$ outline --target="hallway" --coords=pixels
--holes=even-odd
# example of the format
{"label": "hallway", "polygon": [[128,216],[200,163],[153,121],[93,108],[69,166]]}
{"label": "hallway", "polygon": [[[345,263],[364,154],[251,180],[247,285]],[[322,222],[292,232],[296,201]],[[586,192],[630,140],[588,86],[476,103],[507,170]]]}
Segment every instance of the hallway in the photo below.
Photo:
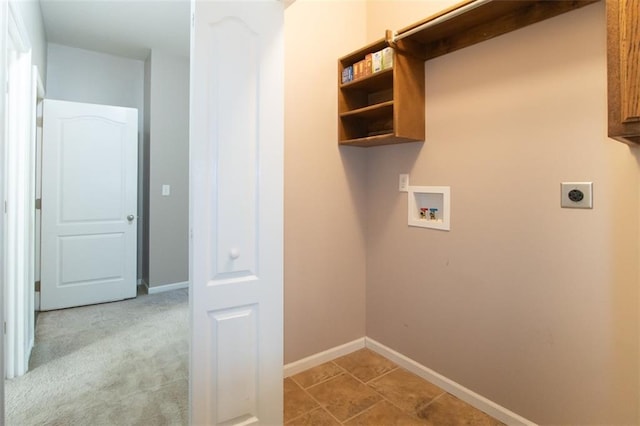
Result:
{"label": "hallway", "polygon": [[24,426],[47,424],[63,425],[80,424],[105,425],[175,425],[188,423],[188,291],[185,289],[151,295],[139,294],[137,298],[116,302],[40,313],[36,324],[36,344],[31,357],[30,372],[19,378],[5,381],[7,424]]}

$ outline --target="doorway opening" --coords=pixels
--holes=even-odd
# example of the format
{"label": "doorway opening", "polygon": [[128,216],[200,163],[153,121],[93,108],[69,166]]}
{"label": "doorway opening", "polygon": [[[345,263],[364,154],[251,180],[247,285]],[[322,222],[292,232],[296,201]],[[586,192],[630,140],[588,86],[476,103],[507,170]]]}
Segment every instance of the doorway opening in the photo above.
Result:
{"label": "doorway opening", "polygon": [[27,370],[29,357],[34,343],[35,307],[33,286],[35,266],[35,176],[33,172],[35,164],[35,144],[36,136],[35,123],[38,88],[37,70],[31,66],[31,46],[19,13],[14,4],[9,4],[6,54],[7,66],[7,85],[5,119],[6,126],[5,133],[5,221],[6,237],[4,242],[5,264],[5,319],[6,323],[5,346],[5,376],[11,378],[24,374]]}
{"label": "doorway opening", "polygon": [[[5,189],[8,209],[3,228],[7,233],[3,250],[9,259],[4,263],[8,268],[6,278],[3,283],[7,288],[4,306],[6,310],[7,324],[19,324],[18,320],[24,316],[22,322],[23,328],[15,331],[8,332],[5,341],[7,364],[6,378],[16,377],[25,372],[29,364],[30,355],[36,338],[34,331],[35,325],[35,312],[39,304],[34,295],[34,282],[39,280],[37,251],[33,246],[39,232],[35,206],[35,189],[36,177],[33,172],[36,162],[35,137],[39,133],[35,130],[42,126],[42,120],[35,121],[38,115],[31,111],[35,91],[31,88],[33,81],[31,77],[31,49],[26,31],[20,21],[20,8],[10,2],[3,2],[9,17],[15,16],[16,23],[9,34],[23,34],[24,38],[15,40],[9,36],[6,51],[9,75],[12,80],[4,122],[8,124],[5,135],[7,156],[6,161],[8,177]],[[184,223],[188,222],[187,208],[188,178],[184,177],[185,187],[180,189],[170,181],[172,191],[170,199],[175,199],[179,196],[185,196]],[[180,286],[161,289],[157,282],[149,282],[153,292],[158,292],[158,300],[166,295],[161,291],[188,287],[188,275],[179,282]],[[180,367],[184,373],[179,379],[188,381],[188,346],[183,343],[181,352],[183,361]],[[132,311],[127,314],[120,315],[120,319],[135,324],[137,315],[145,309],[131,307]],[[65,349],[78,348],[86,336],[78,335],[76,339],[71,339]],[[50,88],[61,87],[61,84],[47,84],[47,97],[60,98]],[[143,91],[144,59],[139,63],[140,75],[140,90]],[[10,363],[18,364],[19,369],[12,375],[8,374]],[[184,151],[188,153],[188,132],[184,132],[183,145]],[[188,309],[187,289],[175,291],[182,294]],[[158,348],[158,359],[152,361],[156,363],[167,357]],[[184,257],[185,265],[183,270],[187,271],[188,252],[185,244]],[[188,339],[188,323],[181,334],[183,339]],[[124,57],[120,62],[111,54],[112,63],[121,63],[130,59]],[[88,333],[96,330],[91,324],[84,322]],[[88,73],[94,80],[86,84],[96,84],[96,73]],[[16,163],[13,159],[17,156],[24,159],[24,164]],[[184,25],[189,33],[188,13],[184,20]],[[12,301],[19,297],[26,301],[21,305]],[[113,95],[113,90],[107,88],[102,91],[106,95]],[[141,321],[140,326],[150,327],[150,321]],[[18,120],[16,111],[21,112],[26,118]],[[188,400],[186,384],[183,392],[186,402]],[[92,103],[114,103],[92,99]],[[141,148],[144,136],[141,131],[139,139]],[[156,324],[170,316],[160,318],[158,314]],[[108,336],[121,337],[121,333],[112,333]],[[19,218],[25,225],[15,226]],[[118,375],[119,378],[131,376],[123,373]],[[188,100],[188,83],[184,97]],[[146,3],[146,7],[153,8],[153,3]],[[188,176],[188,164],[185,160],[186,174]],[[93,53],[109,56],[105,53],[96,51]],[[17,283],[16,278],[22,278],[22,284]],[[185,225],[184,238],[188,238]],[[9,283],[16,283],[15,287],[9,287]],[[27,97],[25,95],[27,89],[31,89]],[[167,380],[171,379],[170,374],[166,374]],[[51,2],[55,3],[76,3],[74,2]],[[19,307],[24,305],[24,309],[17,311]],[[140,371],[144,371],[144,367],[138,366]],[[69,311],[61,313],[69,316]],[[164,195],[162,201],[168,201]],[[22,266],[16,260],[23,261]],[[20,136],[20,141],[13,136]],[[19,343],[26,340],[26,345]],[[143,381],[145,386],[151,384]],[[129,330],[136,328],[130,325]],[[185,322],[188,315],[184,314]],[[22,182],[22,188],[17,184]],[[27,145],[21,141],[28,141]]]}

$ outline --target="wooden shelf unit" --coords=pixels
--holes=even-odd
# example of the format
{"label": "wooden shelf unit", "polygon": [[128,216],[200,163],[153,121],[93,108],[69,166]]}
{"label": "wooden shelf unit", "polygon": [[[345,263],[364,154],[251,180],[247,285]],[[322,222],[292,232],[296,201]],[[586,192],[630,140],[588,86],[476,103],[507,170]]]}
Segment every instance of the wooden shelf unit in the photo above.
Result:
{"label": "wooden shelf unit", "polygon": [[425,131],[424,86],[424,60],[404,52],[394,52],[394,62],[392,67],[344,84],[341,83],[342,71],[347,67],[365,58],[367,54],[379,51],[390,45],[385,40],[380,40],[338,59],[338,107],[339,115],[338,138],[341,145],[366,147],[389,144],[424,141]]}
{"label": "wooden shelf unit", "polygon": [[[365,147],[408,142],[425,141],[425,100],[424,61],[452,52],[598,1],[594,0],[466,0],[397,32],[394,38],[387,37],[340,58],[338,62],[339,144]],[[365,58],[366,54],[378,51],[387,46],[394,47],[394,65],[392,70],[387,70],[341,85],[342,72],[344,68]],[[639,0],[607,0],[612,3],[625,3],[628,9],[633,9],[636,38],[638,33],[637,20]],[[638,90],[638,69],[636,65],[635,71],[636,95]],[[638,49],[633,58],[638,65]],[[640,123],[633,123],[634,129],[639,129]]]}

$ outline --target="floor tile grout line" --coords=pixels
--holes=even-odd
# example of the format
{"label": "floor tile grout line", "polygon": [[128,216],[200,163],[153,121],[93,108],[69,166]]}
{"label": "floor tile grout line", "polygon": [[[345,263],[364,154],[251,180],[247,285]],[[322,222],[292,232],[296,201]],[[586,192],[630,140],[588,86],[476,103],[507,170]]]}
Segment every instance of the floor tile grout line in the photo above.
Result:
{"label": "floor tile grout line", "polygon": [[[351,374],[347,371],[345,374],[353,378],[380,396],[382,399],[354,415],[341,422],[327,409],[324,407],[316,400],[321,405],[319,406],[328,413],[339,423],[343,425],[355,418],[373,409],[377,405],[383,402],[387,402],[404,414],[419,421],[422,420],[414,413],[406,410],[396,404],[384,395],[368,384],[370,382],[378,378],[385,376],[401,367],[397,366],[394,369],[375,378],[366,383]],[[435,397],[426,405],[427,407],[445,394],[447,393],[443,391],[442,393]],[[306,414],[316,410],[316,409],[310,411]]]}
{"label": "floor tile grout line", "polygon": [[446,394],[448,394],[448,392],[444,391],[438,395],[431,400],[425,407],[426,408],[428,408],[430,406],[445,395]]}
{"label": "floor tile grout line", "polygon": [[[332,361],[328,361],[327,363],[331,363],[341,370],[341,372],[333,376],[327,378],[321,381],[322,382],[315,383],[305,388],[304,386],[297,381],[293,378],[298,374],[292,376],[290,376],[293,381],[301,387],[301,388],[306,390],[327,382],[345,373],[347,373],[347,371],[343,369],[343,368],[336,364]],[[300,373],[297,373],[299,374],[312,369],[316,367],[313,367]]]}
{"label": "floor tile grout line", "polygon": [[348,421],[372,408],[374,406],[378,404],[383,400],[388,402],[405,414],[409,414],[413,417],[416,417],[408,413],[400,407],[399,407],[387,398],[381,393],[368,384],[375,380],[379,379],[401,368],[400,366],[392,361],[381,355],[377,354],[378,355],[394,365],[394,368],[375,377],[370,379],[366,382],[358,378],[354,374],[347,370],[343,368],[346,374],[350,376],[360,383],[367,387],[382,398],[382,400],[377,402],[370,407],[360,412],[347,420]]}
{"label": "floor tile grout line", "polygon": [[[388,371],[365,382],[352,374],[348,372],[350,375],[376,393],[380,396],[386,401],[399,410],[403,413],[408,415],[414,418],[420,418],[414,413],[406,410],[401,407],[388,398],[372,386],[371,387],[371,383],[384,377],[390,374],[399,369],[405,370],[411,374],[414,374],[399,365],[385,357],[379,354],[376,354],[393,364],[395,367]],[[429,402],[425,407],[429,406],[442,396],[448,392],[444,391],[433,398]],[[417,376],[418,377],[426,382],[431,383],[424,379]],[[377,405],[378,403],[373,405]]]}
{"label": "floor tile grout line", "polygon": [[[330,362],[332,362],[355,378],[357,380],[365,385],[372,381],[377,379],[385,375],[390,373],[400,367],[398,364],[370,349],[365,347],[365,348],[359,350],[343,356],[336,358]],[[352,354],[356,352],[363,351],[361,350],[366,350],[374,354],[378,357],[382,358],[391,364],[395,366],[395,367],[388,371],[382,373],[370,379],[366,382],[362,380],[357,377],[350,371],[345,368],[334,362],[335,360],[348,357]]]}
{"label": "floor tile grout line", "polygon": [[335,366],[341,370],[341,371],[346,373],[347,371],[347,370],[335,362],[336,359],[338,359],[337,357],[333,360],[328,361],[330,362]]}
{"label": "floor tile grout line", "polygon": [[[381,378],[386,376],[399,369],[403,369],[399,365],[390,360],[389,361],[386,357],[382,357],[388,361],[392,363],[395,367],[388,371],[365,382],[354,375],[351,372],[347,371],[347,374],[354,378],[356,380],[364,385],[369,389],[373,391],[380,396],[383,400],[388,402],[403,413],[408,415],[413,418],[419,418],[414,413],[407,411],[393,402],[383,394],[371,386],[370,383]],[[380,400],[370,407],[355,415],[347,420],[350,420],[355,417],[367,411],[380,402]],[[427,405],[427,407],[433,403],[437,399],[447,392],[443,392],[443,393],[433,398]],[[425,379],[419,378],[423,381]]]}
{"label": "floor tile grout line", "polygon": [[394,363],[395,367],[391,370],[381,375],[369,380],[369,382],[365,382],[361,380],[350,372],[345,370],[345,374],[351,377],[364,386],[368,389],[372,391],[382,398],[380,401],[378,401],[369,407],[363,410],[351,417],[344,421],[346,422],[366,412],[376,405],[383,401],[386,401],[392,403],[392,405],[399,409],[404,413],[405,411],[398,407],[390,401],[382,394],[368,384],[370,382],[380,377],[382,377],[401,367]]}
{"label": "floor tile grout line", "polygon": [[[365,412],[380,402],[379,400],[370,407],[368,407],[342,422],[336,417],[314,397],[307,390],[311,389],[315,387],[328,382],[341,376],[348,376],[354,379],[359,383],[363,385],[368,389],[372,390],[377,394],[384,399],[384,397],[378,392],[373,389],[364,382],[356,377],[349,371],[330,360],[329,362],[331,362],[342,370],[342,373],[332,377],[322,382],[317,383],[307,388],[303,388],[303,387],[299,385],[302,390],[304,391],[328,413],[333,418],[340,424],[343,425],[347,421]],[[304,414],[309,414],[312,410]],[[294,379],[293,382],[298,384]],[[395,370],[399,366],[396,366]]]}
{"label": "floor tile grout line", "polygon": [[338,374],[321,382],[316,383],[306,388],[305,388],[301,385],[299,385],[301,389],[305,390],[305,391],[326,383],[343,375],[348,374],[347,372],[342,372]]}
{"label": "floor tile grout line", "polygon": [[316,406],[318,407],[315,407],[309,411],[303,413],[291,419],[290,419],[284,423],[286,425],[291,423],[304,417],[305,416],[310,414],[318,410],[322,410],[324,409],[320,406]]}
{"label": "floor tile grout line", "polygon": [[292,419],[290,419],[285,423],[289,423],[296,419],[298,419],[308,414],[309,414],[319,408],[322,408],[321,404],[301,386],[291,377],[289,377],[284,379],[284,380],[291,379],[292,382],[308,397],[314,402],[317,404],[317,405],[309,410],[304,412],[297,416]]}
{"label": "floor tile grout line", "polygon": [[396,364],[396,366],[392,369],[383,373],[380,375],[369,380],[369,381],[363,383],[368,384],[376,380],[380,379],[401,368],[400,366]]}
{"label": "floor tile grout line", "polygon": [[[420,417],[416,415],[416,413],[406,410],[400,406],[380,392],[375,389],[371,385],[367,384],[370,388],[382,396],[382,398],[388,402],[403,413],[409,415],[410,417],[420,419]],[[428,404],[424,407],[428,407],[443,395],[447,393],[444,389],[442,392],[430,400]],[[399,369],[403,369],[411,374],[414,374],[403,368],[399,366],[392,371]],[[391,373],[391,371],[383,375],[378,378],[381,378]],[[417,376],[422,380],[428,383],[432,383],[430,382]],[[372,382],[377,379],[373,379],[369,382]]]}
{"label": "floor tile grout line", "polygon": [[394,368],[375,377],[370,379],[369,380],[365,382],[365,381],[359,378],[349,371],[347,369],[345,372],[352,377],[362,384],[367,385],[371,382],[392,372],[400,368],[397,364]]}
{"label": "floor tile grout line", "polygon": [[[342,425],[343,423],[335,416],[325,407],[324,407],[322,403],[315,398],[311,393],[307,392],[307,389],[305,389],[301,387],[302,390],[314,401],[318,404],[318,406],[331,416],[332,418],[338,422],[338,424]],[[338,375],[333,378],[338,377],[342,375],[342,374]],[[312,410],[307,413],[309,413],[314,410]]]}
{"label": "floor tile grout line", "polygon": [[369,407],[363,410],[349,418],[344,421],[343,424],[345,424],[350,421],[359,416],[371,410],[377,405],[385,401],[383,400],[385,399],[378,401]]}
{"label": "floor tile grout line", "polygon": [[[304,388],[301,384],[297,382],[293,376],[288,377],[303,390]],[[286,381],[286,378],[285,379]]]}
{"label": "floor tile grout line", "polygon": [[[412,413],[407,411],[401,407],[399,406],[376,389],[367,383],[365,383],[365,386],[370,389],[377,394],[382,398],[382,401],[385,401],[389,403],[394,407],[401,411],[403,413],[415,418],[416,416]],[[386,375],[386,374],[383,375],[379,377],[382,377]],[[376,379],[373,379],[369,382],[371,382]],[[393,370],[393,371],[397,370],[397,368]],[[375,405],[379,403],[379,402],[375,404],[373,405]]]}
{"label": "floor tile grout line", "polygon": [[[410,411],[404,409],[382,394],[381,395],[384,400],[388,402],[403,413],[413,418],[420,420],[424,420],[426,419],[421,419],[417,414],[417,413]],[[427,405],[425,405],[425,408],[430,406],[432,404],[443,395],[447,392],[444,392],[431,399]]]}

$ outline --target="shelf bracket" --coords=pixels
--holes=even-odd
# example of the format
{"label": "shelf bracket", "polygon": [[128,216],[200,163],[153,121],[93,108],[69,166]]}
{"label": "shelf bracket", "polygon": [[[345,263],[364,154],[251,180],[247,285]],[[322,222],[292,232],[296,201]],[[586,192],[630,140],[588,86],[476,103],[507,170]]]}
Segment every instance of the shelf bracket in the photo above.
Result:
{"label": "shelf bracket", "polygon": [[396,31],[390,30],[385,30],[385,39],[386,43],[396,51],[420,60],[425,62],[426,58],[423,52],[423,46],[416,42],[411,40],[400,40]]}
{"label": "shelf bracket", "polygon": [[397,33],[395,31],[387,29],[385,32],[385,40],[389,46],[395,49],[397,45],[396,41]]}

